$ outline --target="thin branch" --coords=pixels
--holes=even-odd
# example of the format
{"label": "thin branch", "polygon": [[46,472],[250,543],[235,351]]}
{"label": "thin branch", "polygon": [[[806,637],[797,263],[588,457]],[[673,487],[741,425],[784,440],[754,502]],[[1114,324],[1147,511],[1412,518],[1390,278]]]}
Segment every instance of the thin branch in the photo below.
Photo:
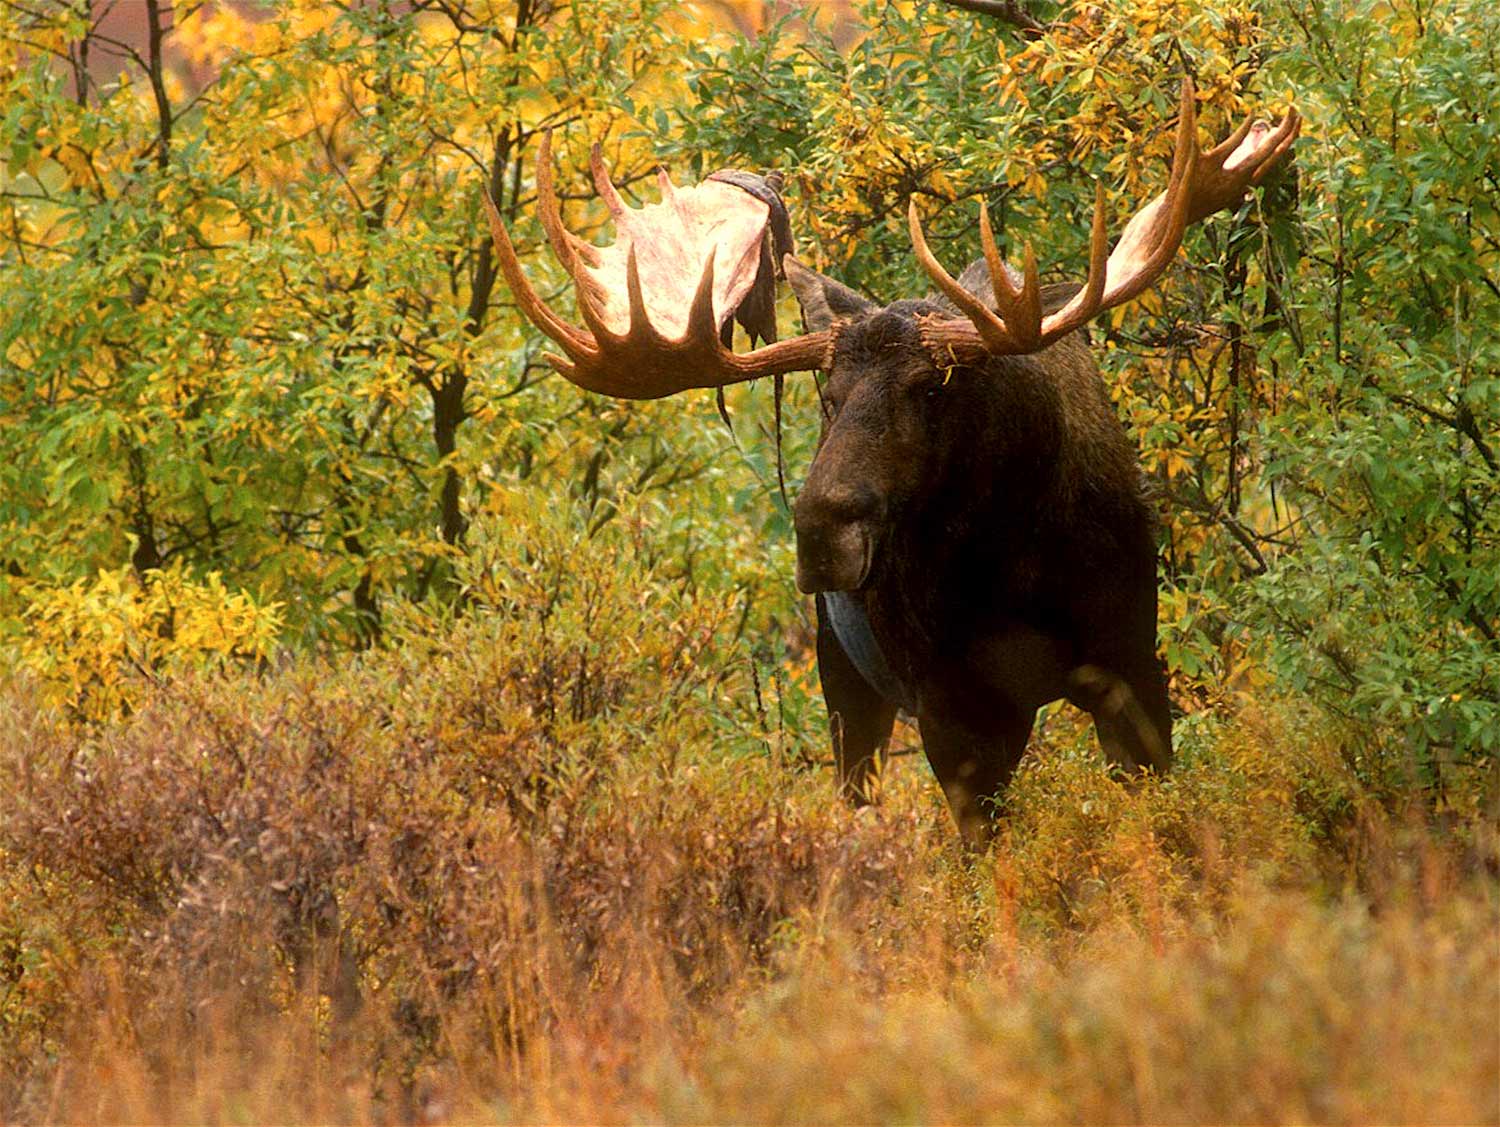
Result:
{"label": "thin branch", "polygon": [[1455,412],[1451,414],[1431,407],[1407,395],[1390,391],[1382,387],[1373,376],[1367,376],[1364,381],[1365,386],[1372,388],[1391,402],[1408,408],[1434,421],[1449,427],[1468,438],[1492,474],[1500,472],[1500,464],[1471,410],[1466,404],[1460,404]]}
{"label": "thin branch", "polygon": [[159,135],[159,146],[157,152],[157,167],[164,171],[169,165],[173,120],[173,113],[165,87],[165,79],[162,49],[164,35],[171,28],[163,26],[159,0],[147,0],[150,64],[148,74],[157,110]]}
{"label": "thin branch", "polygon": [[978,14],[998,18],[1017,28],[1024,37],[1032,39],[1042,38],[1048,28],[1029,14],[1022,5],[1021,0],[941,0],[951,7]]}

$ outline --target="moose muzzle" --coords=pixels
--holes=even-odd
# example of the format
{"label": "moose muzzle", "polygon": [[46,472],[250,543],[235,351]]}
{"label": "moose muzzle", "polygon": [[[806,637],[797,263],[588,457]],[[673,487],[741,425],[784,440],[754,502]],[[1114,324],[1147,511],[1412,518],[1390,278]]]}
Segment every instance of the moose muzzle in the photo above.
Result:
{"label": "moose muzzle", "polygon": [[794,509],[797,549],[797,587],[804,593],[859,590],[868,582],[875,560],[884,506],[876,492],[866,487],[840,484],[821,489],[811,478],[799,496]]}

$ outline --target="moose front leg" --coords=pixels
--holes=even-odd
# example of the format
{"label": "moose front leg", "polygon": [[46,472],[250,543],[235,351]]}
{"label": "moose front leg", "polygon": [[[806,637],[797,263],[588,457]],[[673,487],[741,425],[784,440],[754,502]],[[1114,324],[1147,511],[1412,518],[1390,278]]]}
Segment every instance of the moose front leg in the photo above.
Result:
{"label": "moose front leg", "polygon": [[925,695],[918,722],[927,758],[942,788],[966,847],[972,850],[984,849],[994,836],[998,801],[1008,785],[1026,749],[1036,713],[1002,699],[990,699],[985,715],[965,718],[957,708],[940,706]]}
{"label": "moose front leg", "polygon": [[898,707],[886,699],[865,680],[841,646],[830,622],[824,598],[821,594],[816,600],[818,625],[817,654],[820,681],[829,719],[830,731],[841,793],[855,805],[865,805],[871,800],[870,781],[878,753],[890,738]]}

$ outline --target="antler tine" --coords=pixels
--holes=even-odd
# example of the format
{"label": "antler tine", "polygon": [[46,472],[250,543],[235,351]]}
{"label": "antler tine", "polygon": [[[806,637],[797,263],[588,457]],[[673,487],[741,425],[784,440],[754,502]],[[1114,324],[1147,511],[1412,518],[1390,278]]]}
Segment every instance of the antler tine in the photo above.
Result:
{"label": "antler tine", "polygon": [[586,286],[592,287],[591,294],[597,301],[600,297],[597,284],[581,265],[598,266],[598,250],[571,233],[562,221],[560,203],[556,191],[554,171],[551,158],[551,129],[543,132],[537,159],[537,195],[539,216],[544,230],[558,260],[580,291]]}
{"label": "antler tine", "polygon": [[991,275],[992,285],[996,292],[997,301],[1001,299],[1003,288],[1005,298],[1013,298],[1014,294],[1009,285],[1008,268],[1001,258],[995,241],[992,227],[989,220],[987,201],[981,196],[980,203],[980,217],[979,221],[982,252]]}
{"label": "antler tine", "polygon": [[1058,311],[1046,320],[1046,332],[1055,338],[1082,326],[1102,309],[1107,278],[1109,252],[1106,201],[1106,195],[1103,183],[1097,180],[1090,240],[1090,263],[1085,287]]}
{"label": "antler tine", "polygon": [[[513,246],[493,198],[485,190],[483,199],[499,266],[522,312],[549,337],[561,346],[575,364],[583,363],[594,357],[594,342],[586,333],[554,313],[532,287],[521,269]],[[563,360],[549,354],[549,358],[563,371]],[[569,364],[566,375],[573,369]]]}
{"label": "antler tine", "polygon": [[1295,107],[1289,107],[1282,123],[1272,134],[1272,148],[1253,174],[1252,181],[1257,184],[1261,183],[1267,174],[1280,165],[1282,159],[1300,134],[1302,119]]}
{"label": "antler tine", "polygon": [[690,305],[685,340],[695,342],[719,341],[713,306],[713,292],[717,247],[711,247],[701,276]]}
{"label": "antler tine", "polygon": [[597,193],[605,203],[613,218],[618,222],[622,219],[628,219],[629,209],[619,195],[609,175],[608,168],[603,158],[602,147],[598,142],[594,142],[590,149],[590,169]]}
{"label": "antler tine", "polygon": [[1102,300],[1107,281],[1107,269],[1109,250],[1106,192],[1102,181],[1096,181],[1095,203],[1091,228],[1090,247],[1090,262],[1086,285],[1082,295],[1086,306],[1097,308]]}
{"label": "antler tine", "polygon": [[598,252],[568,231],[562,220],[560,203],[556,191],[554,170],[551,155],[551,130],[543,132],[537,160],[537,194],[540,219],[554,253],[574,284],[578,311],[595,343],[603,336],[610,335],[598,310],[604,299],[597,281],[583,267],[585,254],[597,264]]}
{"label": "antler tine", "polygon": [[579,314],[597,346],[625,339],[613,331],[605,321],[601,307],[604,303],[601,289],[592,278],[581,272],[573,276],[575,283],[575,298]]}
{"label": "antler tine", "polygon": [[987,202],[981,196],[979,221],[982,249],[989,271],[998,316],[1013,341],[1025,352],[1037,347],[1040,338],[1041,318],[1040,286],[1033,247],[1028,243],[1024,252],[1022,282],[1019,288],[1013,285],[1009,268],[1000,257],[988,215]]}
{"label": "antler tine", "polygon": [[632,244],[628,249],[626,263],[626,284],[629,315],[627,338],[634,339],[644,336],[660,341],[662,337],[651,324],[646,305],[640,274],[636,247]]}
{"label": "antler tine", "polygon": [[1005,322],[983,304],[982,300],[962,287],[946,270],[932,253],[926,241],[920,220],[915,195],[909,202],[908,217],[910,236],[918,262],[938,290],[965,314],[988,349],[998,355],[1022,351]]}
{"label": "antler tine", "polygon": [[1011,308],[1002,308],[1002,316],[1014,336],[1029,348],[1038,346],[1040,342],[1040,331],[1042,317],[1039,272],[1033,246],[1029,241],[1024,248],[1022,273],[1023,283]]}
{"label": "antler tine", "polygon": [[543,132],[537,159],[537,197],[539,218],[554,252],[569,275],[576,278],[576,250],[574,241],[562,222],[560,205],[556,192],[551,156],[551,130]]}

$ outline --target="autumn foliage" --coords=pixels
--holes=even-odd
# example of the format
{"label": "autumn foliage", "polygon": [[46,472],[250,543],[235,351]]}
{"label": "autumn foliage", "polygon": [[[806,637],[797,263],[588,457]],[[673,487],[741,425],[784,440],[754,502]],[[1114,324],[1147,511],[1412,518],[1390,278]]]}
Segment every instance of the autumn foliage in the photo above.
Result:
{"label": "autumn foliage", "polygon": [[[1496,814],[1500,814],[1500,332],[1500,16],[1483,0],[1049,4],[839,3],[504,0],[267,4],[0,0],[0,1121],[1499,1121]],[[962,857],[910,731],[900,730],[876,807],[856,814],[834,800],[805,602],[793,591],[788,506],[817,436],[812,380],[731,389],[725,424],[711,393],[627,406],[553,379],[495,268],[479,203],[490,191],[548,299],[569,303],[534,216],[535,150],[551,128],[569,227],[599,232],[585,158],[598,139],[626,193],[649,199],[658,163],[688,182],[720,167],[782,171],[801,258],[884,301],[924,292],[903,223],[914,197],[937,254],[955,267],[978,252],[974,217],[983,198],[1010,255],[1032,242],[1048,282],[1082,276],[1096,178],[1119,216],[1161,188],[1181,74],[1194,75],[1205,135],[1294,101],[1308,122],[1289,173],[1198,231],[1156,290],[1092,327],[1093,345],[1161,506],[1163,648],[1179,713],[1178,771],[1130,788],[1108,774],[1076,712],[1048,710],[988,856]]]}

